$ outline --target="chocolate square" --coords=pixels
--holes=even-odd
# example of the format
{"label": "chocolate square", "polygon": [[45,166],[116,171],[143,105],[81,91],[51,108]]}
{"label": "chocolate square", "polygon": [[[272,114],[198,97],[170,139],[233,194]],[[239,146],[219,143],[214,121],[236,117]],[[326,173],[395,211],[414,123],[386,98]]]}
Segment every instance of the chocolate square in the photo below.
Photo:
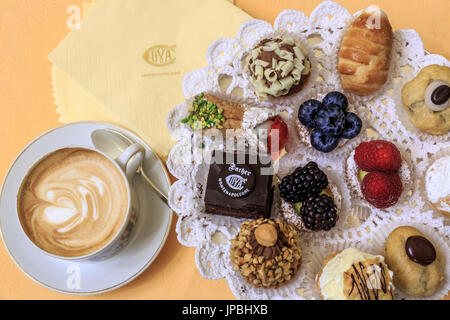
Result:
{"label": "chocolate square", "polygon": [[270,158],[265,158],[262,162],[260,157],[253,157],[253,162],[249,154],[240,154],[236,153],[232,154],[217,151],[213,156],[214,159],[223,159],[222,163],[211,163],[208,176],[205,198],[205,213],[223,215],[239,218],[257,219],[262,217],[266,218],[270,218],[273,197],[272,174],[262,174],[261,169],[267,170],[271,168]]}

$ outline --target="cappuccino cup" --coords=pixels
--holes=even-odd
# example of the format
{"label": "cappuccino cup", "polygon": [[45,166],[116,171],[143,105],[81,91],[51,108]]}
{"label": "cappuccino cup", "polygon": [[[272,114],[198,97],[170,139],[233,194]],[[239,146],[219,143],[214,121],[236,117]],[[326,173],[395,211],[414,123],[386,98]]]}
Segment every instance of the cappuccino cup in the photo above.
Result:
{"label": "cappuccino cup", "polygon": [[86,146],[71,146],[52,151],[36,162],[26,174],[17,195],[17,214],[23,230],[29,240],[40,250],[53,257],[72,260],[105,258],[117,252],[127,244],[137,220],[138,202],[132,187],[132,180],[145,156],[145,150],[140,144],[131,144],[117,159],[113,159],[101,151]]}

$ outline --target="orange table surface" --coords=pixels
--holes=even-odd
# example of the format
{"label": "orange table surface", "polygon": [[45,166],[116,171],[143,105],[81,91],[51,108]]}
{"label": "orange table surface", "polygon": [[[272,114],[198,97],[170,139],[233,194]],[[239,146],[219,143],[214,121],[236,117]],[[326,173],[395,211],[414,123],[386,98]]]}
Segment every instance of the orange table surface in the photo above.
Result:
{"label": "orange table surface", "polygon": [[[65,24],[69,15],[65,12],[70,5],[82,5],[83,0],[1,0],[0,5],[0,143],[0,176],[2,180],[15,157],[34,137],[49,129],[59,125],[53,102],[51,86],[50,63],[47,59],[47,55],[69,32]],[[69,296],[53,292],[36,284],[18,269],[8,255],[4,247],[0,243],[0,300],[5,299],[234,299],[225,280],[212,281],[202,278],[196,267],[194,257],[195,249],[183,247],[178,243],[175,230],[176,218],[175,218],[167,241],[162,251],[154,263],[139,277],[127,285],[114,291],[94,296]],[[388,13],[394,29],[416,29],[424,40],[425,46],[429,51],[450,58],[450,47],[446,45],[450,42],[450,20],[448,14],[450,10],[450,0],[339,0],[352,13],[372,4],[377,4]],[[297,9],[309,14],[322,1],[316,0],[236,0],[235,4],[254,17],[273,22],[279,12],[285,9]]]}

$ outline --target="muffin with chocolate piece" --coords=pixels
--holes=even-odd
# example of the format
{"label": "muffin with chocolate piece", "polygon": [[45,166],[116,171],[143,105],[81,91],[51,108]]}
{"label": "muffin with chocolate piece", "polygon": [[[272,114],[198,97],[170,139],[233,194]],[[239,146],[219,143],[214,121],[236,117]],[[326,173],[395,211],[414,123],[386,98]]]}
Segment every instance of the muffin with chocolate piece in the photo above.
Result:
{"label": "muffin with chocolate piece", "polygon": [[436,292],[440,287],[444,279],[445,260],[441,254],[424,234],[415,228],[407,226],[401,226],[391,232],[385,244],[384,251],[384,256],[389,267],[394,273],[394,282],[396,287],[407,294],[416,297],[429,296]]}
{"label": "muffin with chocolate piece", "polygon": [[414,126],[424,133],[435,135],[444,135],[450,131],[450,68],[446,66],[433,65],[422,68],[414,79],[404,85],[401,92],[403,108],[407,111],[409,119]]}
{"label": "muffin with chocolate piece", "polygon": [[280,219],[265,219],[261,218],[253,221],[244,221],[236,238],[231,241],[232,245],[230,256],[235,271],[239,271],[242,276],[250,283],[256,287],[271,288],[276,288],[292,279],[296,274],[301,264],[302,252],[299,243],[299,238],[298,233],[292,225],[284,222]]}
{"label": "muffin with chocolate piece", "polygon": [[300,92],[309,77],[311,69],[311,64],[309,59],[306,55],[306,51],[298,40],[288,35],[271,38],[262,40],[251,50],[245,62],[245,69],[254,88],[256,95],[261,98],[266,98],[267,96],[276,97],[286,96],[292,94]]}
{"label": "muffin with chocolate piece", "polygon": [[324,260],[322,268],[316,278],[316,283],[322,297],[327,300],[393,300],[394,297],[393,274],[388,268],[384,260],[383,256],[369,254],[355,248],[348,248],[342,251],[337,252],[329,256]]}

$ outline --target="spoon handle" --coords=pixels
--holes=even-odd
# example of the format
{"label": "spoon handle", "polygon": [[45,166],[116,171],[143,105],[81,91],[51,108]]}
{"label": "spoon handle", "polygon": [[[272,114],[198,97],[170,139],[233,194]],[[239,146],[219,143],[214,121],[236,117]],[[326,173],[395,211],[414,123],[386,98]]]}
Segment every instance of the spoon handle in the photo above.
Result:
{"label": "spoon handle", "polygon": [[159,198],[168,206],[168,197],[154,185],[154,184],[148,177],[141,166],[138,171],[151,188],[155,191]]}

